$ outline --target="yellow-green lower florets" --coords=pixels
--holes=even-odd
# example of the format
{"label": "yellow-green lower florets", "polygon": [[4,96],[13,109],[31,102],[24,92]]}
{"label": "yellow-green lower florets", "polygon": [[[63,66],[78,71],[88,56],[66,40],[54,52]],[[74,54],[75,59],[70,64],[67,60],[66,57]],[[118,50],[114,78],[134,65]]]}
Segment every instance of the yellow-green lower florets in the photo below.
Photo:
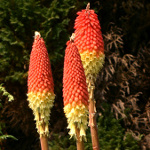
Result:
{"label": "yellow-green lower florets", "polygon": [[33,93],[35,92],[31,92],[27,94],[28,96],[29,106],[33,111],[34,117],[35,115],[36,126],[37,130],[41,137],[42,136],[47,136],[49,135],[49,131],[48,127],[50,118],[51,109],[53,106],[54,99],[55,97],[54,93],[48,92],[44,93],[46,92],[40,93],[42,92]]}
{"label": "yellow-green lower florets", "polygon": [[86,132],[85,132],[87,128],[88,120],[88,110],[87,106],[83,105],[84,104],[77,105],[74,107],[73,108],[71,104],[67,104],[64,108],[64,111],[67,119],[68,125],[68,129],[70,129],[70,132],[69,133],[71,137],[75,135],[76,138],[76,127],[78,128],[80,132],[80,137],[82,141],[82,139],[86,140]]}
{"label": "yellow-green lower florets", "polygon": [[104,53],[100,53],[97,57],[96,51],[89,52],[87,51],[82,52],[84,53],[80,53],[82,62],[84,68],[86,79],[87,80],[89,80],[91,77],[92,79],[95,83],[98,74],[99,72],[103,67],[104,62],[105,58],[105,54]]}

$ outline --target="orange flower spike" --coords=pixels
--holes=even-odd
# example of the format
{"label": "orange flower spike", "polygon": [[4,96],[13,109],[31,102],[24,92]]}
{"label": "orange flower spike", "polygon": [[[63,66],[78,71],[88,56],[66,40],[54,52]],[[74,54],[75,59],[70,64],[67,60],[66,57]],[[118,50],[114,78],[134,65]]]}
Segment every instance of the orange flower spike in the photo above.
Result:
{"label": "orange flower spike", "polygon": [[103,66],[105,57],[104,52],[104,44],[102,35],[101,30],[100,24],[98,19],[97,14],[95,14],[94,10],[89,10],[90,4],[88,4],[86,9],[79,12],[76,14],[78,15],[75,21],[75,27],[74,25],[75,31],[75,39],[74,41],[78,49],[81,56],[82,63],[85,70],[85,73],[87,80],[92,77],[92,78],[95,82],[97,75],[102,68]]}
{"label": "orange flower spike", "polygon": [[87,129],[88,117],[88,92],[87,88],[86,79],[84,72],[83,66],[81,60],[80,55],[77,48],[73,42],[74,41],[68,41],[67,43],[67,47],[65,51],[64,69],[63,78],[63,90],[64,106],[64,110],[68,123],[68,127],[70,130],[69,134],[70,134],[71,137],[74,136],[76,137],[76,133],[75,129],[76,127],[78,128],[80,132],[80,136],[81,140],[84,139],[86,139],[86,135],[85,130]]}
{"label": "orange flower spike", "polygon": [[42,136],[48,136],[49,133],[48,126],[50,118],[51,108],[52,108],[55,96],[54,91],[53,76],[52,78],[51,66],[47,50],[45,46],[44,40],[41,37],[40,33],[36,32],[35,33],[35,37],[34,42],[32,47],[32,51],[30,56],[30,60],[28,78],[28,92],[27,97],[28,95],[29,106],[33,111],[33,113],[35,117],[36,122],[36,126],[37,130],[41,137]]}

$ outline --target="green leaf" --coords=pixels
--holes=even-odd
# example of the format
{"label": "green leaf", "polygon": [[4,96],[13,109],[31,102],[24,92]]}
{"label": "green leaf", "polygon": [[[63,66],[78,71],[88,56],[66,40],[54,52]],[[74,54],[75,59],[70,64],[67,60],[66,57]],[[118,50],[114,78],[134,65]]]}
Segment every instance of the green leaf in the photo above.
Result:
{"label": "green leaf", "polygon": [[1,135],[0,137],[0,141],[1,139],[2,141],[7,139],[8,138],[15,139],[13,140],[18,140],[18,139],[11,135]]}

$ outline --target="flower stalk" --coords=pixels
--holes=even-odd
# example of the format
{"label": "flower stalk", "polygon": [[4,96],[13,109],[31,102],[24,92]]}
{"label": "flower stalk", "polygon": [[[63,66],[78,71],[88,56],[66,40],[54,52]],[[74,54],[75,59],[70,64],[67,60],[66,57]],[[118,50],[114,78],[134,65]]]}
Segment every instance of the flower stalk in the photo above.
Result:
{"label": "flower stalk", "polygon": [[81,141],[80,135],[80,131],[77,127],[76,125],[76,140],[77,150],[84,150],[84,144],[82,139]]}
{"label": "flower stalk", "polygon": [[92,81],[88,81],[89,85],[88,83],[89,98],[89,124],[91,133],[91,137],[92,141],[93,150],[99,150],[100,148],[99,144],[98,131],[96,120],[96,109],[95,105],[96,103],[94,99],[94,91],[95,87],[92,83]]}
{"label": "flower stalk", "polygon": [[88,87],[89,97],[89,125],[91,130],[91,134],[93,149],[96,150],[100,150],[99,143],[98,135],[97,131],[96,118],[95,113],[96,115],[96,108],[95,106],[96,102],[94,99],[94,93],[95,85],[94,85],[98,74],[102,68],[103,66],[105,57],[104,52],[104,44],[102,36],[100,24],[98,18],[99,17],[95,14],[94,10],[90,10],[90,3],[88,3],[86,9],[81,11],[77,12],[77,17],[75,21],[75,27],[74,25],[75,31],[75,44],[76,44],[80,54],[86,77],[86,82]]}
{"label": "flower stalk", "polygon": [[42,150],[49,150],[48,145],[48,141],[47,136],[42,136],[41,138],[40,136],[41,149]]}

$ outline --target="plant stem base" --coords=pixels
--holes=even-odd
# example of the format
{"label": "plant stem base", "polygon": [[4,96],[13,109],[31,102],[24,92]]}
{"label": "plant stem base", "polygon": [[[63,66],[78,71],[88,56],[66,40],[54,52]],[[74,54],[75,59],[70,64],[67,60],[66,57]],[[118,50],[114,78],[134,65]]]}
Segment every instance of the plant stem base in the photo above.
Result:
{"label": "plant stem base", "polygon": [[76,139],[77,150],[84,150],[84,145],[83,140],[80,136],[80,131],[76,126],[76,133],[77,141]]}
{"label": "plant stem base", "polygon": [[49,150],[48,147],[48,141],[46,136],[41,136],[43,137],[40,137],[41,146],[41,150]]}

